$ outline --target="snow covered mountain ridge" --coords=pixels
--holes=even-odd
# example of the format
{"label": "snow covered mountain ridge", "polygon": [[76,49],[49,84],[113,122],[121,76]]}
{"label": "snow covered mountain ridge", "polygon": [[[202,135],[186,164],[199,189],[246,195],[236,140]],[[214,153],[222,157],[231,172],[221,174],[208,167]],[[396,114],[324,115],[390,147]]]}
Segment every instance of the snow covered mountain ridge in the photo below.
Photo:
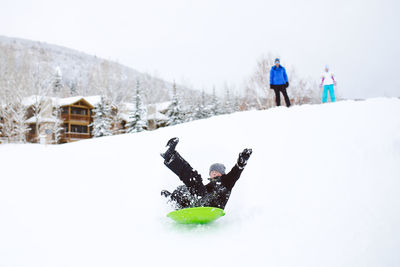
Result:
{"label": "snow covered mountain ridge", "polygon": [[[145,73],[141,73],[133,69],[112,61],[103,59],[80,52],[72,49],[50,44],[22,39],[0,36],[0,55],[2,59],[0,63],[0,78],[7,80],[11,78],[10,74],[17,73],[24,76],[24,81],[29,83],[30,76],[38,77],[42,80],[53,80],[60,78],[63,84],[70,88],[60,97],[66,97],[76,95],[91,95],[106,94],[113,95],[114,101],[118,103],[125,99],[129,98],[133,93],[137,80],[141,81],[141,86],[144,90],[144,96],[147,103],[154,103],[170,100],[170,93],[172,89],[172,84],[163,80]],[[28,87],[25,84],[25,90],[33,90],[26,95],[38,94],[35,88],[28,89],[35,86],[33,80]],[[178,88],[183,95],[192,95],[193,91],[186,88]]]}
{"label": "snow covered mountain ridge", "polygon": [[[400,266],[400,212],[400,99],[377,98],[364,101],[345,101],[328,104],[272,108],[268,110],[243,112],[209,118],[160,129],[156,131],[99,138],[58,146],[8,144],[0,146],[0,161],[2,165],[0,180],[0,266],[60,267],[115,266],[212,266],[348,267]],[[214,223],[201,226],[181,226],[171,221],[166,215],[171,209],[160,195],[162,189],[172,190],[181,184],[178,178],[164,166],[159,153],[164,151],[167,140],[175,136],[181,138],[176,150],[206,179],[209,166],[216,162],[224,163],[228,170],[234,165],[239,152],[247,147],[253,149],[253,153],[233,191],[225,210],[226,215]]]}

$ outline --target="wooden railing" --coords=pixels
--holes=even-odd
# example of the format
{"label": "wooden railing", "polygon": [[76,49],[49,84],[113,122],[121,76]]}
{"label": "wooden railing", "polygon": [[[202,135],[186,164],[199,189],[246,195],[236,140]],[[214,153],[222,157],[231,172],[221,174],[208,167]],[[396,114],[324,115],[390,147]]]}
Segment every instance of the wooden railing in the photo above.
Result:
{"label": "wooden railing", "polygon": [[61,140],[62,139],[87,139],[91,138],[90,134],[86,133],[77,133],[69,132],[71,133],[66,133],[62,134]]}
{"label": "wooden railing", "polygon": [[63,121],[83,121],[90,122],[91,118],[89,115],[72,114],[62,114],[61,117]]}

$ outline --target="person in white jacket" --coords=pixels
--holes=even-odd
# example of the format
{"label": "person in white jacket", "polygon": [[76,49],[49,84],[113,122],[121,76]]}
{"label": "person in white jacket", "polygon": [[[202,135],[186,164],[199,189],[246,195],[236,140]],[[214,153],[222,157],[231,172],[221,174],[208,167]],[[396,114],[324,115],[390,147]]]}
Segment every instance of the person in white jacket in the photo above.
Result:
{"label": "person in white jacket", "polygon": [[331,102],[335,102],[335,99],[334,86],[336,86],[336,83],[333,72],[330,71],[328,65],[326,65],[325,68],[325,72],[322,73],[320,88],[323,86],[323,92],[322,99],[322,103],[326,103],[327,101],[328,90],[330,96]]}

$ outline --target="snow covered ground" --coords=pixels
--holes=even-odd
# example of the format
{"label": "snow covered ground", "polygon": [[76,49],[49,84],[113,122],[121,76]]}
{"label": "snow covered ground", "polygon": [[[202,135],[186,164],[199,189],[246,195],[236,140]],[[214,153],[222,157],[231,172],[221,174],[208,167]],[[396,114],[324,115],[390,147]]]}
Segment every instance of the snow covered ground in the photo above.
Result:
{"label": "snow covered ground", "polygon": [[[275,266],[400,266],[400,99],[379,98],[360,102],[348,101],[322,105],[285,107],[227,115],[148,132],[95,139],[57,146],[27,145],[0,145],[0,267],[23,266],[75,266]],[[210,163],[221,162],[231,168],[242,148],[251,147],[253,154],[234,190],[226,208],[226,216],[209,225],[193,226],[178,225],[165,216],[171,209],[160,196],[160,190],[173,188],[180,184],[176,176],[164,166],[160,155],[168,139],[175,136],[181,137],[177,149],[205,178]]]}

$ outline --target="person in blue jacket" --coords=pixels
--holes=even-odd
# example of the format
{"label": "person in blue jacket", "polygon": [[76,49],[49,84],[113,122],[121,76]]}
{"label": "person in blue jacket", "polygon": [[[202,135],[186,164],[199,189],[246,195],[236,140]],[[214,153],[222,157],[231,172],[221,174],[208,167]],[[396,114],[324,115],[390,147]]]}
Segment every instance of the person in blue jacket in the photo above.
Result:
{"label": "person in blue jacket", "polygon": [[280,59],[276,58],[274,63],[276,64],[271,68],[270,75],[270,89],[273,89],[275,93],[276,97],[276,105],[280,107],[280,93],[282,93],[284,97],[286,104],[287,107],[291,106],[290,101],[287,93],[287,89],[289,86],[288,77],[286,71],[284,67],[280,65]]}

